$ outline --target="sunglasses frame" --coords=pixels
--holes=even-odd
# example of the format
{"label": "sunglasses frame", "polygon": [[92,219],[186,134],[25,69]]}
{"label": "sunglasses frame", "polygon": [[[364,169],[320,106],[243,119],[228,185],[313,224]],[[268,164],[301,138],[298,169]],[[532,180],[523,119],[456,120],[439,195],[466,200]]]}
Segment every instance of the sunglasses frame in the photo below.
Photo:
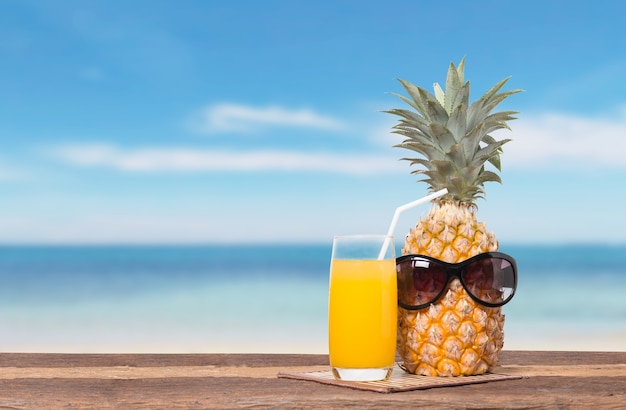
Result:
{"label": "sunglasses frame", "polygon": [[[396,267],[400,264],[409,261],[417,259],[417,258],[435,263],[444,269],[447,276],[445,285],[436,297],[430,302],[415,306],[405,304],[398,299],[398,305],[407,310],[419,310],[425,308],[438,301],[443,295],[448,287],[448,285],[453,278],[458,278],[462,286],[468,295],[477,303],[483,306],[493,308],[502,306],[510,301],[515,294],[518,280],[517,268],[517,264],[514,258],[504,253],[498,252],[486,252],[474,256],[464,261],[457,263],[449,263],[429,256],[418,254],[407,254],[396,258]],[[504,301],[496,303],[482,301],[470,292],[461,274],[465,267],[475,262],[487,258],[494,258],[503,259],[510,263],[513,270],[513,285],[511,294]]]}

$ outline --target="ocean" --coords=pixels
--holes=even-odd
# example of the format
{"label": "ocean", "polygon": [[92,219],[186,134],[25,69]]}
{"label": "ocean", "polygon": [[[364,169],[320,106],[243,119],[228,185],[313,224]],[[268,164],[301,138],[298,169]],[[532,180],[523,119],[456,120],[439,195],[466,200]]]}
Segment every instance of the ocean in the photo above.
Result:
{"label": "ocean", "polygon": [[[327,321],[328,275],[331,247],[329,243],[313,245],[100,246],[0,246],[0,352],[160,353],[327,353]],[[501,244],[501,250],[517,258],[519,270],[519,283],[516,295],[505,307],[505,350],[577,350],[626,351],[626,246],[589,245],[529,246]]]}

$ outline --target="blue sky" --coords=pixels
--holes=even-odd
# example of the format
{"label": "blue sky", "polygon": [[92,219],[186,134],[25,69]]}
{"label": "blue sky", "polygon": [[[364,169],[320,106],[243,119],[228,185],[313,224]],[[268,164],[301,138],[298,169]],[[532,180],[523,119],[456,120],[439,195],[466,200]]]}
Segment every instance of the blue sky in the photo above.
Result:
{"label": "blue sky", "polygon": [[[396,207],[428,194],[425,183],[418,183],[400,149],[391,147],[401,139],[388,131],[396,119],[379,111],[403,105],[389,92],[402,92],[398,77],[432,90],[432,82],[444,82],[448,64],[466,57],[466,77],[471,83],[473,100],[502,78],[511,76],[506,89],[521,88],[526,92],[510,97],[500,108],[520,111],[519,119],[511,123],[512,130],[498,136],[514,139],[504,147],[502,184],[487,184],[487,201],[478,201],[479,215],[504,243],[626,242],[626,219],[622,210],[626,197],[626,52],[625,5],[616,1],[579,2],[557,1],[274,1],[41,1],[3,0],[0,6],[0,243],[187,243],[210,242],[329,242],[334,234],[385,232]],[[428,210],[427,206],[404,213],[395,233],[399,239]]]}

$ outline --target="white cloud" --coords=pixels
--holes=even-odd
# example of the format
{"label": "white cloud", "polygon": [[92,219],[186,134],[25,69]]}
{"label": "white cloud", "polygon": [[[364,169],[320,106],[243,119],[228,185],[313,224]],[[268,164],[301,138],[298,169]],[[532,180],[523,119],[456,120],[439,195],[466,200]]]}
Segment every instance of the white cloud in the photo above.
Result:
{"label": "white cloud", "polygon": [[199,132],[207,133],[230,132],[251,132],[270,127],[300,127],[333,130],[340,130],[346,127],[341,121],[334,118],[322,115],[308,109],[293,110],[277,106],[255,107],[239,104],[222,103],[207,107],[191,119],[190,124],[191,128]]}
{"label": "white cloud", "polygon": [[[517,120],[510,122],[512,131],[504,130],[493,133],[497,139],[509,138],[513,140],[505,145],[502,160],[504,169],[514,168],[519,169],[589,168],[608,169],[626,169],[626,127],[626,108],[617,111],[617,115],[601,117],[586,116],[567,113],[528,114],[520,113]],[[395,119],[371,128],[371,141],[379,145],[393,145],[402,141],[403,137],[391,133],[391,129],[396,123]],[[399,156],[406,155],[399,150]]]}
{"label": "white cloud", "polygon": [[626,168],[626,161],[624,157],[626,150],[626,115],[619,116],[614,118],[598,118],[577,116],[569,114],[552,113],[536,116],[525,116],[520,113],[520,119],[511,123],[512,132],[507,131],[497,135],[503,138],[512,138],[513,141],[504,146],[504,152],[503,159],[505,167],[524,168],[528,167],[537,168],[575,167],[586,168]]}
{"label": "white cloud", "polygon": [[75,165],[90,167],[103,167],[132,172],[163,172],[230,171],[234,172],[249,171],[316,171],[360,175],[405,171],[407,166],[399,162],[397,158],[378,155],[370,155],[327,153],[314,153],[293,151],[265,150],[244,152],[240,151],[180,148],[147,148],[127,150],[108,145],[73,145],[54,149],[53,155]]}
{"label": "white cloud", "polygon": [[[100,167],[131,172],[227,172],[282,171],[321,172],[360,175],[368,175],[384,173],[407,173],[407,162],[397,160],[408,153],[399,149],[389,150],[384,154],[367,154],[331,152],[315,152],[261,149],[245,151],[232,149],[198,149],[186,147],[148,147],[132,149],[111,145],[79,144],[59,147],[52,152],[56,157],[74,165],[89,167]],[[513,138],[504,148],[503,165],[505,169],[572,168],[604,168],[625,169],[626,163],[622,153],[626,151],[626,115],[612,119],[583,117],[565,114],[546,114],[538,116],[523,116],[512,123],[512,132],[506,131],[498,134],[498,138]],[[389,132],[389,127],[386,123],[383,127],[371,127],[368,140],[393,145],[401,138]],[[280,123],[281,115],[276,114],[275,123]],[[382,142],[384,134],[389,142]]]}

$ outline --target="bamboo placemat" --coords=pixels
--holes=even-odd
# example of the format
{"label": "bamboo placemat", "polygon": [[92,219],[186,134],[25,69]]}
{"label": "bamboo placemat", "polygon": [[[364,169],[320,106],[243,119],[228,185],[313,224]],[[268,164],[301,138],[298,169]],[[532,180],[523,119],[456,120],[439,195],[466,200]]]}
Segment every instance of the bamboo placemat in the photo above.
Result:
{"label": "bamboo placemat", "polygon": [[346,387],[353,389],[387,393],[401,392],[434,388],[441,387],[447,387],[516,379],[521,379],[525,376],[499,373],[487,373],[482,375],[458,377],[432,377],[410,374],[395,366],[389,379],[385,381],[357,382],[336,380],[330,370],[324,371],[300,372],[279,372],[277,377],[282,378],[311,381],[319,383],[337,386]]}

